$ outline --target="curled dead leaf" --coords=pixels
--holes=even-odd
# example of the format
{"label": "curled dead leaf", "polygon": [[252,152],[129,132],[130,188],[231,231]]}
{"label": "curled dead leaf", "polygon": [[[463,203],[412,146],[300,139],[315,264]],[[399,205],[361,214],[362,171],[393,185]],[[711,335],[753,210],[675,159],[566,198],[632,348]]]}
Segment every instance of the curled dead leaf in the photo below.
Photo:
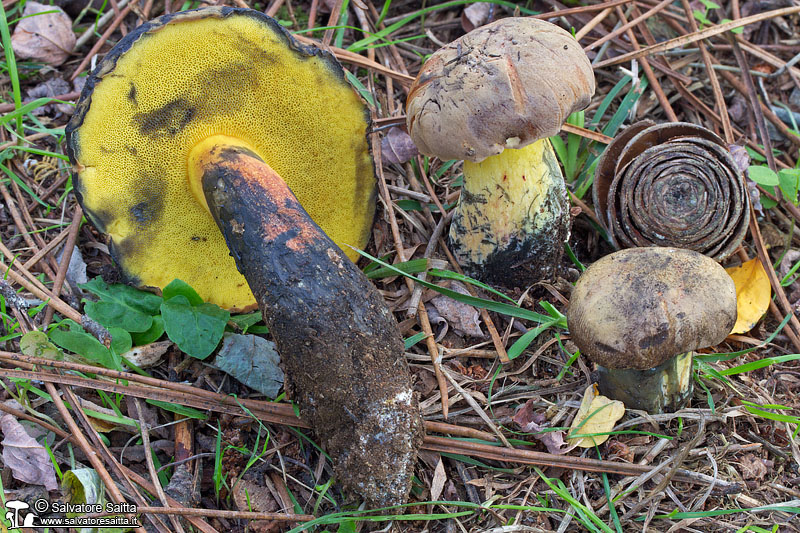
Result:
{"label": "curled dead leaf", "polygon": [[76,43],[76,37],[72,30],[72,20],[60,7],[41,4],[31,1],[26,3],[22,18],[17,25],[11,39],[13,51],[19,59],[30,59],[54,66],[58,66],[65,62]]}
{"label": "curled dead leaf", "polygon": [[389,164],[397,164],[404,163],[414,157],[419,153],[411,138],[403,129],[396,127],[392,127],[381,141],[381,150],[383,162]]}
{"label": "curled dead leaf", "polygon": [[608,439],[609,435],[595,435],[611,432],[616,423],[625,413],[625,407],[623,403],[617,400],[612,400],[597,393],[595,385],[591,385],[586,390],[580,407],[570,427],[569,435],[593,435],[595,436],[575,437],[568,437],[568,441],[574,443],[579,447],[586,448],[591,448],[604,442]]}
{"label": "curled dead leaf", "polygon": [[160,361],[162,357],[173,344],[171,341],[160,341],[133,348],[122,355],[125,359],[140,368],[148,368],[157,365]]}
{"label": "curled dead leaf", "polygon": [[[440,295],[430,300],[430,302],[436,309],[439,315],[457,332],[474,337],[483,338],[484,334],[481,329],[480,324],[480,313],[475,307],[458,301],[444,295]],[[462,283],[454,281],[449,284],[451,289],[467,296],[469,293]]]}
{"label": "curled dead leaf", "polygon": [[751,453],[749,453],[742,456],[739,460],[740,470],[743,479],[749,479],[759,481],[763,480],[773,468],[774,462],[770,460],[763,459]]}
{"label": "curled dead leaf", "polygon": [[47,450],[28,434],[23,426],[12,415],[6,414],[0,417],[0,428],[4,436],[2,443],[2,457],[4,465],[11,469],[14,478],[25,483],[44,485],[48,491],[57,489],[58,485],[52,463]]}
{"label": "curled dead leaf", "polygon": [[725,269],[733,280],[736,287],[737,301],[737,320],[731,333],[735,334],[747,332],[755,326],[768,309],[771,296],[771,288],[767,274],[758,257],[737,266]]}
{"label": "curled dead leaf", "polygon": [[477,2],[470,5],[464,9],[461,15],[461,25],[465,32],[469,32],[487,23],[489,19],[490,13],[495,6],[488,2]]}
{"label": "curled dead leaf", "polygon": [[532,434],[534,438],[542,442],[546,447],[549,453],[557,455],[565,454],[575,448],[574,444],[570,446],[564,440],[565,431],[551,428],[547,425],[547,420],[545,414],[533,410],[534,400],[530,399],[522,407],[518,409],[512,419],[520,428],[521,430]]}

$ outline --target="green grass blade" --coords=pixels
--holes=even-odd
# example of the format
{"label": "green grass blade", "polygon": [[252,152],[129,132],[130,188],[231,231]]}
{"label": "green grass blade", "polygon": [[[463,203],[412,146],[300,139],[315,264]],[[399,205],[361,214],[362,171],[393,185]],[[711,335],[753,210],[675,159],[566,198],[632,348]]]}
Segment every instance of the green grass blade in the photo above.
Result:
{"label": "green grass blade", "polygon": [[452,290],[444,288],[410,275],[395,267],[378,259],[363,251],[353,247],[361,255],[393,271],[397,274],[407,277],[425,287],[433,290],[460,302],[503,314],[514,317],[539,322],[546,322],[551,320],[551,317],[525,309],[511,305],[462,294]]}
{"label": "green grass blade", "polygon": [[[475,3],[481,0],[455,0],[422,9],[390,25],[373,35],[355,42],[348,46],[347,49],[356,53],[362,51],[377,41],[385,39],[389,35],[417,18],[433,11],[450,8],[456,6]],[[513,10],[518,8],[522,14],[530,15],[536,12],[520,7],[517,3],[500,0],[494,0],[490,3],[508,7]]]}
{"label": "green grass blade", "polygon": [[[17,109],[22,108],[22,102],[19,75],[15,57],[12,46],[11,35],[4,5],[0,5],[0,38],[2,42],[5,54],[7,71],[11,82],[14,102]],[[12,118],[16,119],[16,125],[17,135],[21,137],[24,136],[24,132],[22,119],[22,115],[16,115]],[[0,120],[5,120],[6,117],[0,117]]]}
{"label": "green grass blade", "polygon": [[771,365],[800,359],[800,354],[792,354],[788,355],[763,358],[759,360],[740,365],[735,367],[719,371],[719,374],[726,376],[740,374],[760,369]]}

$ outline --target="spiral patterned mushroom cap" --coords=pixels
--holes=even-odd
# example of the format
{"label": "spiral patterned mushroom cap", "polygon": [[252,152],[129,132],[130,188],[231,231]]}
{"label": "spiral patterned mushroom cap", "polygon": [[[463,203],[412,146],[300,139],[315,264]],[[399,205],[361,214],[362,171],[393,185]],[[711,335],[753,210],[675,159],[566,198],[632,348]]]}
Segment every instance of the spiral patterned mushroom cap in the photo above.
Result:
{"label": "spiral patterned mushroom cap", "polygon": [[593,186],[593,198],[596,211],[611,240],[619,247],[668,246],[691,249],[720,261],[726,258],[739,246],[747,231],[749,216],[747,191],[741,172],[724,142],[712,132],[698,125],[678,122],[657,125],[650,121],[643,121],[632,125],[614,139],[606,149],[597,166]]}
{"label": "spiral patterned mushroom cap", "polygon": [[568,32],[553,24],[533,18],[505,18],[473,30],[434,53],[423,66],[409,92],[406,108],[409,135],[422,153],[446,159],[458,159],[479,162],[508,148],[521,148],[541,138],[557,134],[569,114],[587,107],[595,90],[595,81],[591,64],[579,44]]}

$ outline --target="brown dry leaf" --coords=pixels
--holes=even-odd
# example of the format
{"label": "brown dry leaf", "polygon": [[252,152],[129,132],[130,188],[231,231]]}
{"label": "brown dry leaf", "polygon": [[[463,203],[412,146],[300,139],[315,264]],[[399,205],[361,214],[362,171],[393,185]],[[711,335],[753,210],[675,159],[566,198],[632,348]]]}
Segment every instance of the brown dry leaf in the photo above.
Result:
{"label": "brown dry leaf", "polygon": [[548,431],[549,427],[546,424],[546,416],[542,413],[533,412],[534,399],[530,399],[515,413],[512,419],[520,428],[521,430],[532,434],[534,438],[542,442],[547,448],[549,453],[559,455],[567,453],[576,447],[574,445],[570,446],[564,442],[564,436],[565,432],[562,430],[554,430]]}
{"label": "brown dry leaf", "polygon": [[140,368],[148,368],[156,365],[160,362],[162,357],[173,343],[170,341],[160,341],[141,346],[134,347],[123,355],[124,358]]}
{"label": "brown dry leaf", "polygon": [[381,146],[382,162],[389,164],[399,164],[404,163],[414,157],[419,153],[411,138],[403,129],[396,127],[392,127],[381,141]]}
{"label": "brown dry leaf", "polygon": [[726,270],[735,283],[737,298],[737,320],[731,333],[735,334],[747,332],[755,326],[768,309],[771,296],[771,288],[767,274],[758,258],[754,258],[737,267],[727,268]]}
{"label": "brown dry leaf", "polygon": [[[480,313],[476,308],[470,305],[459,302],[447,296],[441,295],[430,300],[430,302],[437,310],[439,315],[446,320],[448,324],[458,332],[464,334],[474,337],[485,338],[480,326]],[[455,281],[450,283],[450,289],[465,295],[469,294],[465,287],[460,283]]]}
{"label": "brown dry leaf", "polygon": [[45,486],[48,491],[58,489],[58,484],[50,457],[46,449],[26,433],[24,428],[12,415],[6,414],[0,417],[0,428],[3,432],[4,438],[1,444],[3,448],[2,457],[4,464],[11,469],[14,478],[25,483]]}
{"label": "brown dry leaf", "polygon": [[750,479],[759,481],[764,479],[775,463],[769,460],[765,460],[749,452],[740,458],[740,471],[743,479]]}
{"label": "brown dry leaf", "polygon": [[[246,512],[277,512],[279,507],[268,488],[251,480],[245,479],[241,479],[234,487],[232,491],[234,501],[239,511]],[[255,520],[249,523],[249,530],[255,533],[264,533],[281,530],[276,526],[277,522],[264,520]]]}
{"label": "brown dry leaf", "polygon": [[607,449],[610,457],[616,457],[625,462],[632,463],[635,457],[633,450],[627,444],[615,439],[608,440]]}
{"label": "brown dry leaf", "polygon": [[431,500],[438,500],[443,490],[447,478],[442,460],[440,458],[435,469],[433,478],[431,482]]}
{"label": "brown dry leaf", "polygon": [[240,479],[234,486],[232,492],[234,501],[238,510],[242,511],[265,512],[274,512],[280,509],[268,488],[253,481],[248,479]]}
{"label": "brown dry leaf", "polygon": [[469,32],[485,24],[488,20],[490,12],[493,6],[487,2],[478,2],[471,4],[463,10],[461,17],[461,25],[465,32]]}
{"label": "brown dry leaf", "polygon": [[[591,385],[586,390],[580,407],[570,427],[570,434],[581,435],[610,432],[618,421],[625,413],[625,407],[623,403],[617,400],[612,400],[597,393],[595,385]],[[599,435],[591,437],[569,438],[567,440],[573,442],[578,446],[584,448],[591,448],[604,442],[608,439],[609,435]]]}
{"label": "brown dry leaf", "polygon": [[13,51],[19,59],[30,59],[54,66],[58,66],[65,62],[76,43],[76,37],[72,30],[72,22],[70,18],[60,7],[45,5],[36,2],[28,1],[23,12],[23,17],[17,25],[11,38]]}

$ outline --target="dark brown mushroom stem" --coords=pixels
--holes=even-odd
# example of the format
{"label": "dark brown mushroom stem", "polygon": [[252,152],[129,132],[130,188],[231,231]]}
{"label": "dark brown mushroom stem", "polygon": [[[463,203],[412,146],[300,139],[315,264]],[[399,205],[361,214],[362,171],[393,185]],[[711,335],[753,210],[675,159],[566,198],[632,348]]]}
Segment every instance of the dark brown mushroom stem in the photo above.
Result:
{"label": "dark brown mushroom stem", "polygon": [[623,402],[628,409],[638,409],[652,413],[675,412],[686,405],[693,392],[692,366],[693,352],[687,352],[671,358],[655,368],[643,370],[619,368],[607,368],[601,365],[597,365],[597,381],[599,390],[603,395]]}
{"label": "dark brown mushroom stem", "polygon": [[422,437],[422,425],[412,390],[403,344],[397,325],[375,288],[327,235],[312,221],[283,180],[252,151],[224,137],[197,146],[190,158],[190,176],[201,181],[210,212],[220,228],[239,269],[248,282],[278,348],[287,374],[287,391],[334,460],[335,471],[344,486],[377,505],[392,505],[406,501],[417,453]]}

